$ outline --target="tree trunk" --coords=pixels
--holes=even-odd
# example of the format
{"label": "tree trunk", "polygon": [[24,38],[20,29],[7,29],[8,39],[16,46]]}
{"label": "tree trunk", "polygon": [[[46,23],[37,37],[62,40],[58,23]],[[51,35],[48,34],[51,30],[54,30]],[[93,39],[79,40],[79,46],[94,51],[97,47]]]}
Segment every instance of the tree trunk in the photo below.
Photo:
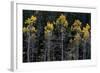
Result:
{"label": "tree trunk", "polygon": [[27,62],[30,62],[30,51],[29,53],[30,49],[30,32],[28,32],[28,44],[27,55]]}
{"label": "tree trunk", "polygon": [[50,51],[51,47],[50,46],[51,44],[52,32],[50,32],[48,33],[47,46],[47,61],[50,61]]}
{"label": "tree trunk", "polygon": [[63,60],[63,32],[61,32],[61,50],[62,48],[61,52],[62,52],[61,60]]}
{"label": "tree trunk", "polygon": [[86,40],[84,40],[83,45],[83,59],[86,59]]}

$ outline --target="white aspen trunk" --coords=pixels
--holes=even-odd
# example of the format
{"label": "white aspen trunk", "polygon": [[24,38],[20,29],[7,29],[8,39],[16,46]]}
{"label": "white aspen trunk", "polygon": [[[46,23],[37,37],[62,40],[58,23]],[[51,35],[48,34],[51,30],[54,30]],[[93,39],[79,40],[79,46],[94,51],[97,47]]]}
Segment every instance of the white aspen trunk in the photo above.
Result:
{"label": "white aspen trunk", "polygon": [[62,53],[61,59],[63,60],[63,31],[61,34],[61,47],[62,51],[61,49]]}
{"label": "white aspen trunk", "polygon": [[78,60],[79,56],[79,44],[76,44],[75,46],[75,50],[74,59],[77,60]]}
{"label": "white aspen trunk", "polygon": [[83,59],[86,59],[86,40],[84,40],[83,47]]}
{"label": "white aspen trunk", "polygon": [[50,61],[50,50],[51,46],[50,48],[51,42],[51,40],[52,32],[49,32],[48,35],[47,48],[47,60]]}
{"label": "white aspen trunk", "polygon": [[46,61],[46,58],[47,48],[45,48],[44,57],[44,61]]}
{"label": "white aspen trunk", "polygon": [[30,47],[30,32],[28,32],[28,44],[27,55],[27,62],[31,61],[30,60],[30,55],[29,57],[30,53],[29,55]]}

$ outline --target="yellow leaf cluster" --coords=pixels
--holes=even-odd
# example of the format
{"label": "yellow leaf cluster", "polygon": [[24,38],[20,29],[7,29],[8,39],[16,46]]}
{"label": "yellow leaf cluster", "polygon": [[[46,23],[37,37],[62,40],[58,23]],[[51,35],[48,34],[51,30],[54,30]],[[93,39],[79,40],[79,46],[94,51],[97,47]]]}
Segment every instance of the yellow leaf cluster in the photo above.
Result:
{"label": "yellow leaf cluster", "polygon": [[66,15],[65,17],[62,13],[57,20],[56,23],[59,24],[64,25],[62,26],[67,27],[68,25],[68,21],[66,19]]}
{"label": "yellow leaf cluster", "polygon": [[81,24],[80,19],[79,21],[78,19],[74,21],[73,26],[81,26],[82,22]]}
{"label": "yellow leaf cluster", "polygon": [[74,32],[75,31],[81,32],[81,24],[80,20],[75,20],[71,28]]}
{"label": "yellow leaf cluster", "polygon": [[25,27],[23,28],[23,32],[29,32],[29,29]]}
{"label": "yellow leaf cluster", "polygon": [[32,14],[31,19],[33,22],[37,20],[36,16],[33,16]]}
{"label": "yellow leaf cluster", "polygon": [[45,28],[45,33],[47,33],[53,31],[54,28],[53,23],[47,22],[47,26],[45,26],[45,27],[44,30]]}
{"label": "yellow leaf cluster", "polygon": [[25,24],[31,24],[35,22],[37,20],[36,16],[33,16],[32,14],[31,18],[28,18],[25,22]]}
{"label": "yellow leaf cluster", "polygon": [[78,32],[75,36],[74,40],[79,40],[81,38],[79,33]]}
{"label": "yellow leaf cluster", "polygon": [[86,27],[89,31],[90,27],[90,26],[87,22]]}
{"label": "yellow leaf cluster", "polygon": [[33,26],[31,30],[31,32],[37,32],[37,31],[34,26]]}
{"label": "yellow leaf cluster", "polygon": [[89,37],[89,33],[90,25],[88,24],[87,23],[85,28],[84,26],[82,31],[83,35],[83,37],[86,41]]}
{"label": "yellow leaf cluster", "polygon": [[74,38],[75,42],[75,44],[79,44],[81,37],[79,33],[77,33]]}

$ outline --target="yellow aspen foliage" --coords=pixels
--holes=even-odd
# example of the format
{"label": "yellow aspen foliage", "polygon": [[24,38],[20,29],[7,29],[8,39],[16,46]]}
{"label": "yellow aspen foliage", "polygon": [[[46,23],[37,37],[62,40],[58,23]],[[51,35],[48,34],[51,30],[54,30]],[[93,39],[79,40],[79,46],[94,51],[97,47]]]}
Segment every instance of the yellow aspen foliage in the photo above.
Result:
{"label": "yellow aspen foliage", "polygon": [[79,41],[81,38],[80,34],[78,33],[77,33],[74,38],[74,40],[75,40]]}
{"label": "yellow aspen foliage", "polygon": [[90,29],[90,25],[88,24],[86,24],[86,28],[89,30]]}
{"label": "yellow aspen foliage", "polygon": [[52,23],[48,22],[47,23],[47,29],[53,31],[54,27]]}
{"label": "yellow aspen foliage", "polygon": [[37,20],[36,16],[33,16],[32,14],[31,19],[33,22]]}
{"label": "yellow aspen foliage", "polygon": [[25,22],[25,24],[31,24],[32,22],[30,18],[28,18]]}
{"label": "yellow aspen foliage", "polygon": [[78,20],[75,20],[73,26],[81,26],[82,22],[81,24],[80,20],[76,19]]}
{"label": "yellow aspen foliage", "polygon": [[65,21],[64,26],[65,27],[67,28],[68,27],[68,23],[69,22]]}
{"label": "yellow aspen foliage", "polygon": [[68,24],[68,21],[66,19],[66,15],[65,17],[62,13],[56,21],[56,24],[60,24],[67,28]]}
{"label": "yellow aspen foliage", "polygon": [[80,20],[75,20],[72,26],[71,27],[72,30],[75,31],[81,32],[81,24]]}
{"label": "yellow aspen foliage", "polygon": [[81,37],[79,33],[77,33],[74,38],[75,44],[79,44],[80,42]]}
{"label": "yellow aspen foliage", "polygon": [[81,29],[79,25],[77,28],[77,31],[81,32]]}
{"label": "yellow aspen foliage", "polygon": [[27,18],[29,19],[25,20],[25,24],[29,24],[29,25],[33,23],[37,20],[36,16],[31,16],[31,18]]}
{"label": "yellow aspen foliage", "polygon": [[31,30],[33,32],[37,32],[37,31],[34,26],[33,26]]}
{"label": "yellow aspen foliage", "polygon": [[45,33],[46,34],[52,31],[49,30],[46,30]]}
{"label": "yellow aspen foliage", "polygon": [[47,33],[48,35],[48,33],[53,31],[54,29],[53,23],[50,23],[48,20],[47,24],[48,25],[44,27],[45,31],[44,30],[46,36]]}
{"label": "yellow aspen foliage", "polygon": [[53,31],[54,28],[53,23],[47,22],[47,27],[46,25],[44,29],[46,30],[44,31],[50,32],[48,31]]}
{"label": "yellow aspen foliage", "polygon": [[35,15],[34,17],[33,14],[31,17],[26,19],[25,22],[25,24],[29,24],[28,25],[26,29],[24,26],[23,31],[23,32],[27,32],[31,31],[32,32],[36,32],[37,31],[33,25],[31,29],[27,28],[30,27],[37,19]]}
{"label": "yellow aspen foliage", "polygon": [[82,31],[83,35],[83,39],[87,40],[89,37],[89,32],[87,28],[85,27],[84,26]]}
{"label": "yellow aspen foliage", "polygon": [[29,29],[25,27],[23,28],[23,32],[29,32]]}

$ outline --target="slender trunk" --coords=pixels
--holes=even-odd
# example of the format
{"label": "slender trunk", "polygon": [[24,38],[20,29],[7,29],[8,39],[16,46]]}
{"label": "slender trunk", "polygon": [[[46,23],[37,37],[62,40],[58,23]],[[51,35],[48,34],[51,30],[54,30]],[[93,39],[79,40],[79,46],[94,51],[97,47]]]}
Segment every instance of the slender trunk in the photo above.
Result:
{"label": "slender trunk", "polygon": [[61,34],[61,45],[62,53],[61,60],[63,60],[63,31]]}
{"label": "slender trunk", "polygon": [[83,59],[86,59],[86,40],[84,40],[83,47]]}
{"label": "slender trunk", "polygon": [[52,60],[54,61],[55,60],[54,53],[54,48],[51,50],[53,50],[53,54],[52,52],[53,56]]}
{"label": "slender trunk", "polygon": [[46,48],[45,46],[44,55],[44,61],[46,61]]}
{"label": "slender trunk", "polygon": [[30,48],[30,32],[28,32],[28,44],[27,55],[27,62],[31,61],[30,60],[30,56],[29,54]]}
{"label": "slender trunk", "polygon": [[48,32],[48,36],[47,47],[47,60],[50,61],[50,48],[51,42],[50,44],[52,32],[50,32],[49,34]]}
{"label": "slender trunk", "polygon": [[47,55],[48,61],[50,61],[50,41],[48,41],[48,48],[47,52],[48,50]]}
{"label": "slender trunk", "polygon": [[79,56],[79,44],[76,44],[75,46],[75,50],[74,59],[77,60],[78,60]]}

